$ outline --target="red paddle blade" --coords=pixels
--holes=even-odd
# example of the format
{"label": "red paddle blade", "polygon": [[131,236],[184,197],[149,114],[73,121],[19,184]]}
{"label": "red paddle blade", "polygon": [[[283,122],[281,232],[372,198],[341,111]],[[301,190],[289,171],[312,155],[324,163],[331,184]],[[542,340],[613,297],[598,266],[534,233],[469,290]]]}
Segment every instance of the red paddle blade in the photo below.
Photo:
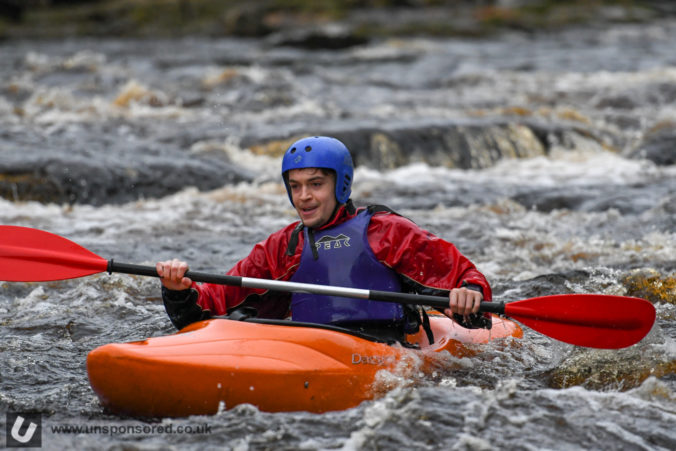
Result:
{"label": "red paddle blade", "polygon": [[631,297],[591,294],[567,294],[538,297],[510,303],[505,305],[505,314],[510,317],[539,332],[561,341],[575,345],[595,348],[616,349],[630,346],[638,342],[646,336],[653,326],[656,314],[654,306],[647,300]]}
{"label": "red paddle blade", "polygon": [[104,259],[73,242],[52,233],[25,227],[0,225],[0,280],[7,281],[46,281],[76,278],[106,271],[108,262]]}

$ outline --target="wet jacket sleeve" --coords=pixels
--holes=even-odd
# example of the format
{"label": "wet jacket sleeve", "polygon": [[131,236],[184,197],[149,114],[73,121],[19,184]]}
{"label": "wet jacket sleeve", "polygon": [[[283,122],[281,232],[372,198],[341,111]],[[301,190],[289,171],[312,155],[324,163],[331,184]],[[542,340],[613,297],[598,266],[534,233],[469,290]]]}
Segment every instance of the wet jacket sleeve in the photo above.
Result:
{"label": "wet jacket sleeve", "polygon": [[[194,283],[192,287],[198,293],[197,304],[203,309],[207,309],[216,315],[224,315],[236,308],[242,306],[255,307],[260,318],[283,318],[288,316],[291,296],[287,293],[274,293],[264,290],[204,283],[200,284]],[[249,255],[240,261],[227,273],[228,275],[277,280],[288,280],[293,274],[300,261],[300,255],[287,255],[287,250],[289,238],[296,224],[292,224],[271,235],[265,240],[255,245]]]}
{"label": "wet jacket sleeve", "polygon": [[470,260],[460,253],[454,245],[417,226],[411,221],[401,216],[391,213],[379,213],[374,215],[368,229],[368,237],[369,243],[377,259],[390,267],[405,278],[408,285],[416,287],[416,291],[436,295],[447,295],[451,289],[466,286],[472,289],[480,289],[486,301],[492,300],[491,287],[485,277]]}

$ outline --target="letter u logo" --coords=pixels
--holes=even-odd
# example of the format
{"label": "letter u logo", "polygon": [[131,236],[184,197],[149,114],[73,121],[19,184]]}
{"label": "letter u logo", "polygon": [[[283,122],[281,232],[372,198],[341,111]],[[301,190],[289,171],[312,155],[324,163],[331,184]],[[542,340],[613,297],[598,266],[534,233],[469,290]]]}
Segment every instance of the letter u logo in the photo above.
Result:
{"label": "letter u logo", "polygon": [[24,419],[22,416],[17,416],[14,424],[11,430],[11,434],[12,438],[19,442],[24,444],[29,442],[32,438],[37,428],[37,424],[31,422],[28,427],[26,431],[22,434],[20,432]]}
{"label": "letter u logo", "polygon": [[21,448],[40,447],[42,440],[41,414],[37,413],[25,413],[21,414],[12,412],[7,412],[6,417],[6,446],[9,448],[23,447]]}

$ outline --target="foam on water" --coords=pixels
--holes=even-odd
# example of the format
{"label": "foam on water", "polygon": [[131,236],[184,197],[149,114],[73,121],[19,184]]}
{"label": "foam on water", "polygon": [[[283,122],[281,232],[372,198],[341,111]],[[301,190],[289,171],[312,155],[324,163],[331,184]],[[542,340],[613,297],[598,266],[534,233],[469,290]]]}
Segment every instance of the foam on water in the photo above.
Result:
{"label": "foam on water", "polygon": [[499,186],[509,185],[538,187],[569,186],[582,186],[592,184],[630,184],[653,181],[659,178],[676,177],[676,167],[659,167],[646,160],[629,160],[614,153],[584,149],[556,152],[546,157],[512,160],[507,159],[499,161],[495,166],[482,170],[463,170],[440,167],[431,167],[424,163],[413,164],[382,173],[368,168],[358,167],[355,174],[355,190],[362,185],[394,184],[405,186],[435,185],[442,189],[466,183],[472,185],[492,184]]}

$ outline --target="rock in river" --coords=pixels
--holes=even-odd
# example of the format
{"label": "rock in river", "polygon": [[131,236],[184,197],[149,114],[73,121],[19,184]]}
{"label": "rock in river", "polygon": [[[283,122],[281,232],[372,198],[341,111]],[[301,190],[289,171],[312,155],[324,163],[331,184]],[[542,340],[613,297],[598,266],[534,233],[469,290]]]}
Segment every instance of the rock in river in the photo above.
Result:
{"label": "rock in river", "polygon": [[[202,190],[214,189],[227,184],[251,179],[249,172],[231,163],[224,158],[207,158],[197,155],[191,155],[176,144],[155,142],[136,138],[124,137],[116,133],[92,127],[88,129],[80,129],[73,136],[67,133],[47,135],[30,133],[12,134],[12,145],[7,144],[7,136],[0,135],[0,196],[15,201],[33,200],[45,203],[80,203],[97,205],[126,202],[146,197],[160,197],[177,191],[187,186],[194,186]],[[73,145],[73,140],[83,140],[88,142],[87,146]]]}

